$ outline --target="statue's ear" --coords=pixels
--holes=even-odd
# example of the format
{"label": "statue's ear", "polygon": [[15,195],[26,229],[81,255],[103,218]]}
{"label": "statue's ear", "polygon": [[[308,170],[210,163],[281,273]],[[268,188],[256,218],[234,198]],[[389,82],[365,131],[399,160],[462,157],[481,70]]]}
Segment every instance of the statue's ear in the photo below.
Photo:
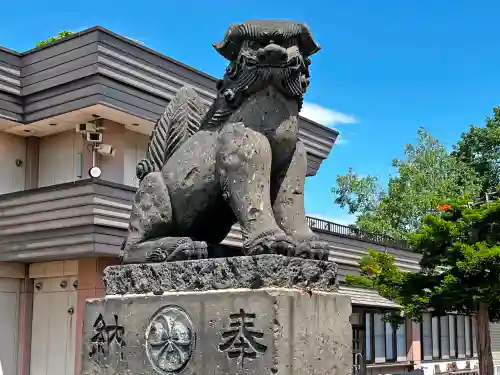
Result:
{"label": "statue's ear", "polygon": [[239,39],[240,33],[238,29],[240,25],[234,24],[229,27],[224,36],[223,40],[213,45],[217,52],[230,61],[232,61],[236,59],[239,53],[241,46],[241,42]]}
{"label": "statue's ear", "polygon": [[308,26],[304,24],[302,26],[302,30],[299,45],[300,43],[299,47],[302,53],[307,57],[312,55],[317,52],[321,50],[321,46],[314,40],[310,30]]}
{"label": "statue's ear", "polygon": [[228,60],[230,61],[234,61],[238,56],[241,47],[241,43],[239,43],[232,41],[223,40],[215,44],[213,44],[213,46],[217,51],[220,54]]}

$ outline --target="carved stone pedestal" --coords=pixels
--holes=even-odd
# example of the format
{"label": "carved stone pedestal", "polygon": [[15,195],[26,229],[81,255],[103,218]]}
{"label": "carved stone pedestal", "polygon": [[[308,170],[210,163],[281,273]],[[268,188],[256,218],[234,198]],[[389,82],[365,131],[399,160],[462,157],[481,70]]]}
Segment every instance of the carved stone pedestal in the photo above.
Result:
{"label": "carved stone pedestal", "polygon": [[109,267],[105,272],[105,284],[109,295],[105,298],[89,300],[85,309],[82,375],[98,374],[143,375],[161,374],[212,375],[260,375],[267,374],[298,375],[350,375],[352,363],[350,314],[351,308],[349,298],[336,294],[336,268],[333,263],[275,256],[259,256],[202,260],[185,262],[131,265]]}

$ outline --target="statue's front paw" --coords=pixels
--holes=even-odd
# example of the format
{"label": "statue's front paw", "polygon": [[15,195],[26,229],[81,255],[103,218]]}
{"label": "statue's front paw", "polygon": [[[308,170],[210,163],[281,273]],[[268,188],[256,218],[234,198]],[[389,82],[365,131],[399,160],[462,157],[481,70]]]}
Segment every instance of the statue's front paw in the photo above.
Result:
{"label": "statue's front paw", "polygon": [[247,255],[272,254],[277,254],[290,256],[292,255],[297,244],[291,237],[287,236],[284,232],[276,230],[269,230],[248,239],[244,242],[243,246]]}
{"label": "statue's front paw", "polygon": [[299,243],[296,247],[294,252],[294,256],[304,258],[323,260],[328,261],[329,257],[332,246],[326,241],[312,240],[307,240]]}

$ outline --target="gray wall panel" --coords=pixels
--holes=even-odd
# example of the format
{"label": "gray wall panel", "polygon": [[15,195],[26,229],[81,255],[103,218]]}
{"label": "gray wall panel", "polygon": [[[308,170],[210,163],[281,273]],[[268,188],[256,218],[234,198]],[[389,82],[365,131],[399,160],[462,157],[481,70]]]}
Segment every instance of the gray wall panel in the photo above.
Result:
{"label": "gray wall panel", "polygon": [[[100,83],[100,76],[95,74],[90,76],[63,84],[52,88],[50,90],[40,91],[24,97],[24,101],[25,107],[38,101],[43,101],[55,97],[89,86]],[[62,102],[64,98],[59,98],[59,103],[53,103],[58,104]]]}
{"label": "gray wall panel", "polygon": [[0,118],[6,119],[10,121],[19,122],[23,121],[22,120],[22,115],[18,113],[12,112],[6,109],[2,108],[3,105],[8,105],[5,103],[4,102],[2,106],[2,99],[0,99]]}
{"label": "gray wall panel", "polygon": [[22,108],[23,100],[20,96],[7,93],[3,92],[0,91],[0,100],[2,100],[10,102],[18,105],[21,106],[21,110]]}
{"label": "gray wall panel", "polygon": [[55,106],[32,113],[25,114],[24,119],[25,123],[29,123],[52,117],[56,114],[60,114],[65,113],[84,108],[100,103],[105,103],[104,96],[100,94],[95,94],[90,96],[63,103]]}
{"label": "gray wall panel", "polygon": [[59,104],[67,102],[71,102],[91,96],[95,95],[99,95],[102,93],[103,89],[102,85],[96,83],[91,85],[78,88],[74,88],[66,92],[60,94],[56,96],[52,96],[42,100],[34,101],[30,103],[26,103],[24,107],[24,111],[26,116],[35,116],[37,112],[45,110],[49,110],[44,116],[53,111],[56,113],[54,109],[56,109]]}
{"label": "gray wall panel", "polygon": [[55,55],[31,64],[22,67],[21,71],[21,75],[25,78],[33,74],[36,74],[41,72],[55,67],[59,65],[63,65],[86,56],[97,52],[98,42],[94,42],[75,49],[68,50],[60,54]]}
{"label": "gray wall panel", "polygon": [[[208,106],[214,97],[217,79],[104,29],[97,27],[82,32],[44,47],[20,54],[0,49],[0,116],[14,121],[29,123],[97,104],[102,104],[151,121],[155,122],[163,111],[166,105],[182,86],[190,85],[198,92]],[[299,137],[305,144],[310,160],[308,167],[308,175],[314,175],[322,162],[327,156],[338,133],[301,117],[299,125]],[[7,103],[16,95],[22,95],[22,101],[14,105]]]}
{"label": "gray wall panel", "polygon": [[20,117],[21,119],[23,111],[23,106],[17,103],[7,100],[3,99],[0,95],[0,109],[7,111],[11,113]]}
{"label": "gray wall panel", "polygon": [[191,67],[184,64],[143,46],[138,46],[123,39],[118,37],[112,33],[106,32],[102,32],[99,39],[105,46],[109,46],[149,63],[157,66],[171,73],[177,78],[202,86],[206,89],[210,89],[215,90],[217,79]]}
{"label": "gray wall panel", "polygon": [[[85,57],[76,62],[71,62],[62,66],[58,66],[53,69],[51,69],[47,72],[40,73],[40,81],[36,81],[38,74],[34,74],[22,79],[23,81],[22,94],[26,96],[37,92],[49,89],[53,87],[74,81],[97,73],[97,66],[95,63],[97,55],[92,55]],[[42,76],[46,77],[41,80]],[[80,61],[83,65],[79,64]],[[55,72],[57,70],[59,74]]]}
{"label": "gray wall panel", "polygon": [[[0,204],[0,261],[12,260],[29,262],[34,260],[39,261],[56,260],[61,252],[66,259],[99,255],[117,256],[124,237],[135,192],[134,188],[99,180],[83,180],[77,182],[3,195]],[[330,259],[338,263],[341,281],[345,278],[345,274],[357,272],[359,259],[365,254],[368,247],[381,251],[387,251],[395,256],[397,265],[404,270],[418,270],[419,255],[387,246],[322,232],[318,232],[332,247]],[[235,224],[224,243],[238,247],[242,245],[242,235],[239,226]]]}
{"label": "gray wall panel", "polygon": [[[9,94],[20,95],[21,91],[20,70],[19,66],[13,64],[6,61],[2,61],[2,53],[0,50],[0,93],[3,91],[9,93]],[[4,59],[8,55],[4,53]]]}
{"label": "gray wall panel", "polygon": [[135,98],[155,104],[159,108],[157,112],[159,117],[164,110],[169,101],[165,98],[154,95],[139,89],[137,89],[117,80],[101,75],[97,76],[99,83],[108,87],[115,90],[128,94]]}
{"label": "gray wall panel", "polygon": [[[22,80],[22,84],[23,88],[27,88],[37,83],[42,83],[48,81],[53,78],[60,76],[73,71],[81,69],[88,66],[93,66],[97,61],[97,52],[92,54],[86,55],[76,59],[59,64],[51,66],[51,67],[23,77]],[[52,84],[45,86],[39,86],[38,90],[41,91],[56,85],[57,84]]]}
{"label": "gray wall panel", "polygon": [[97,41],[99,35],[99,31],[96,30],[88,32],[82,32],[77,35],[42,48],[35,49],[22,53],[22,66],[24,67],[44,61],[58,55],[62,56],[69,51],[77,49]]}
{"label": "gray wall panel", "polygon": [[16,52],[0,47],[0,62],[6,65],[7,65],[20,68],[22,66],[22,62],[20,54]]}
{"label": "gray wall panel", "polygon": [[114,109],[119,110],[125,113],[140,117],[149,121],[155,121],[159,118],[155,113],[151,112],[139,107],[123,101],[117,100],[111,97],[107,96],[108,97],[103,97],[102,101],[99,103]]}
{"label": "gray wall panel", "polygon": [[[109,76],[119,81],[123,81],[132,86],[138,87],[146,91],[149,91],[154,94],[162,96],[164,95],[167,99],[171,99],[178,91],[182,87],[190,83],[185,81],[175,82],[170,79],[150,73],[136,70],[136,69],[122,62],[99,56],[98,61],[100,73]],[[214,93],[209,93],[205,90],[203,90],[203,94],[198,90],[197,90],[200,97],[206,105],[210,105],[215,97]]]}
{"label": "gray wall panel", "polygon": [[132,76],[107,66],[100,65],[98,68],[98,73],[103,75],[107,77],[124,83],[136,89],[139,89],[151,95],[157,96],[163,98],[167,100],[171,100],[175,95],[180,87],[175,87],[167,85],[157,81],[146,81],[135,76]]}
{"label": "gray wall panel", "polygon": [[102,94],[114,101],[120,101],[125,105],[131,107],[135,107],[152,115],[147,115],[155,122],[163,112],[168,101],[165,101],[166,105],[160,105],[130,94],[130,91],[126,92],[106,85],[102,85]]}

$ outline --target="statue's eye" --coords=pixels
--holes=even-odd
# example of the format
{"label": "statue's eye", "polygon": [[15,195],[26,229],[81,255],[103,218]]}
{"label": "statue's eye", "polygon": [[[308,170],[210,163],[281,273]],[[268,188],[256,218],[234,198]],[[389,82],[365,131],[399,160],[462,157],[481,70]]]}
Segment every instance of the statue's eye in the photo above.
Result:
{"label": "statue's eye", "polygon": [[257,41],[249,41],[248,45],[249,47],[250,48],[256,50],[260,48],[261,46],[261,44]]}

